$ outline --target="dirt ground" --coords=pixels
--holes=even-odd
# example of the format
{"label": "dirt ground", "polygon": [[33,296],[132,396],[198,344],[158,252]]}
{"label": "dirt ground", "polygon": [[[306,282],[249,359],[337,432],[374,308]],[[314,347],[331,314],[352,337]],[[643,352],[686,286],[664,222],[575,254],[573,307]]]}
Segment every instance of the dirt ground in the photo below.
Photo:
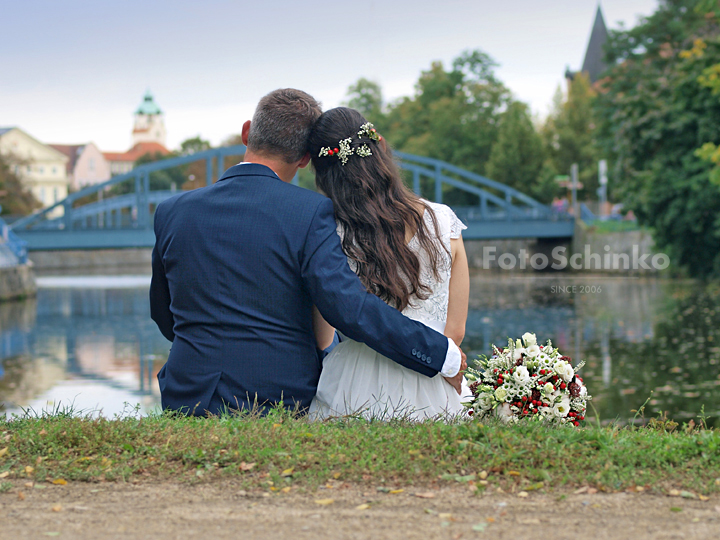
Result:
{"label": "dirt ground", "polygon": [[142,538],[165,539],[326,539],[470,539],[474,538],[513,539],[549,538],[553,540],[572,539],[720,539],[720,497],[704,501],[637,493],[595,494],[567,492],[561,501],[561,493],[530,493],[524,498],[506,492],[473,496],[460,485],[438,489],[408,488],[398,493],[385,493],[372,488],[340,484],[310,493],[278,493],[244,492],[236,482],[225,480],[195,485],[176,483],[73,483],[63,486],[41,484],[40,488],[15,481],[15,488],[0,495],[0,540],[56,537],[70,539],[127,539]]}

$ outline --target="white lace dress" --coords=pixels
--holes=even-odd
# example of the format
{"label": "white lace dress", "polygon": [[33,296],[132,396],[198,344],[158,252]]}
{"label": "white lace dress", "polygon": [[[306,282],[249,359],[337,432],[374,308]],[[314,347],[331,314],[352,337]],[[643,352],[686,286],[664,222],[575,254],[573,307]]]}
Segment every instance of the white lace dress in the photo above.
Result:
{"label": "white lace dress", "polygon": [[[401,417],[416,420],[453,416],[462,411],[461,398],[450,384],[440,375],[430,378],[404,367],[377,353],[365,344],[346,338],[325,358],[316,396],[311,404],[309,412],[311,418],[318,419],[336,416],[357,415],[375,419],[389,419],[393,417]],[[447,319],[450,275],[451,271],[450,240],[461,237],[461,231],[466,228],[450,208],[445,205],[424,201],[433,209],[437,220],[442,244],[448,249],[448,253],[442,253],[442,262],[439,269],[439,280],[434,279],[427,255],[414,237],[408,245],[419,254],[422,282],[431,286],[432,294],[425,300],[412,299],[409,306],[402,311],[407,317],[421,322],[442,333]],[[432,217],[426,210],[424,219],[433,235]],[[354,261],[350,260],[350,265],[354,270]]]}

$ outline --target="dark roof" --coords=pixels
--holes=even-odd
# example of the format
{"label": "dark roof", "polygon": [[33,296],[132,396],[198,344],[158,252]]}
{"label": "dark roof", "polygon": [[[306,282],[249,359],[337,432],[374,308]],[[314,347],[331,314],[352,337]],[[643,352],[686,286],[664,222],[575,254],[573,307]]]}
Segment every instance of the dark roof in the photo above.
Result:
{"label": "dark roof", "polygon": [[600,6],[598,6],[595,19],[592,30],[581,72],[588,73],[591,83],[593,83],[598,80],[601,74],[607,69],[607,65],[604,60],[604,52],[603,48],[608,38],[608,31],[606,26],[604,20]]}
{"label": "dark roof", "polygon": [[86,145],[69,145],[53,144],[49,144],[49,146],[62,153],[68,157],[69,159],[66,165],[66,169],[68,174],[72,174],[77,160],[85,146]]}

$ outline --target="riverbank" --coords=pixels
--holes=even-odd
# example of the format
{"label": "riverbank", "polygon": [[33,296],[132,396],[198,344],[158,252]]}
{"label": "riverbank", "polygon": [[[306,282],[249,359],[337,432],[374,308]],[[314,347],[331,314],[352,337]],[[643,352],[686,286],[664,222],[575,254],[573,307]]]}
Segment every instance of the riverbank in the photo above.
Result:
{"label": "riverbank", "polygon": [[187,483],[233,479],[244,489],[262,494],[286,493],[300,489],[312,492],[337,483],[348,482],[394,493],[431,486],[463,486],[468,494],[540,492],[585,488],[605,492],[644,491],[660,495],[682,494],[689,499],[700,500],[720,493],[720,430],[702,429],[693,423],[682,427],[670,422],[652,421],[646,428],[597,427],[547,427],[534,422],[509,426],[474,422],[448,425],[440,423],[412,424],[400,421],[387,423],[352,420],[328,423],[311,423],[277,411],[265,418],[171,418],[164,416],[110,420],[63,416],[0,421],[0,491],[14,490],[28,484],[50,486],[72,481],[102,482],[169,481]]}

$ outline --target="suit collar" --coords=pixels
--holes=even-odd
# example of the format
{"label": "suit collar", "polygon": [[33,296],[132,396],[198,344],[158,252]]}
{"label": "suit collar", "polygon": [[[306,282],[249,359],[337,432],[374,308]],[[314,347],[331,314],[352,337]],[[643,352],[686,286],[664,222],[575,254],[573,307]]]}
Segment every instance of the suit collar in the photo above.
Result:
{"label": "suit collar", "polygon": [[282,181],[274,171],[267,166],[254,163],[244,162],[228,168],[218,181],[219,182],[233,177],[246,176],[264,176],[276,179],[277,180]]}

